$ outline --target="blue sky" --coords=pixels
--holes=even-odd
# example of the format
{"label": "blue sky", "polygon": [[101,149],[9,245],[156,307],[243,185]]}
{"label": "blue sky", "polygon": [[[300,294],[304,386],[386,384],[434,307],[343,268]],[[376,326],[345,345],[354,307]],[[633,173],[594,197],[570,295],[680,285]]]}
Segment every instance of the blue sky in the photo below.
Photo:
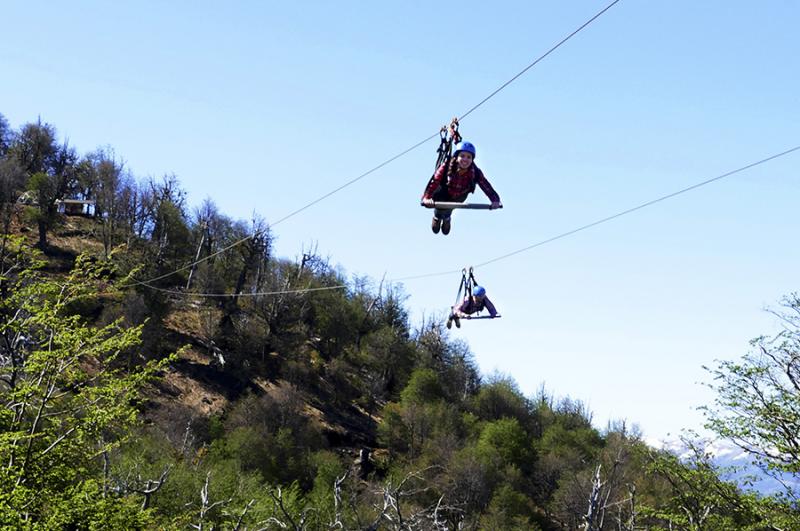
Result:
{"label": "blue sky", "polygon": [[[195,206],[208,196],[230,216],[246,219],[255,211],[269,221],[279,219],[430,135],[453,116],[460,115],[605,6],[606,2],[462,2],[458,4],[337,2],[47,2],[14,0],[3,4],[0,59],[0,111],[15,128],[40,116],[82,152],[110,144],[137,176],[177,174]],[[461,134],[478,146],[477,162],[502,197],[503,211],[457,211],[448,238],[429,232],[429,213],[417,204],[435,160],[435,140],[274,228],[278,255],[292,257],[312,245],[353,274],[392,278],[459,269],[491,259],[800,144],[799,4],[792,2],[675,1],[659,3],[624,0],[464,120]],[[476,270],[504,318],[470,323],[452,334],[469,342],[483,371],[509,373],[529,395],[540,387],[587,402],[600,428],[610,419],[628,419],[653,439],[702,424],[695,408],[711,399],[702,365],[743,355],[752,337],[777,331],[778,322],[763,310],[798,288],[798,152],[611,222]],[[443,313],[455,296],[458,275],[404,282],[414,319]]]}

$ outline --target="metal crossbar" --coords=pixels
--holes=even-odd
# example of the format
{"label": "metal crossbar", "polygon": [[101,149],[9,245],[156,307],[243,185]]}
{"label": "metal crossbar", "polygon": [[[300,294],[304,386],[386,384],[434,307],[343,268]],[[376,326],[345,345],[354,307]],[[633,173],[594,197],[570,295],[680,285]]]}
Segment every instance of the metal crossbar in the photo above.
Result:
{"label": "metal crossbar", "polygon": [[[450,202],[435,202],[430,205],[420,204],[426,208],[449,209],[465,209],[488,210],[494,209],[491,204],[468,203]],[[496,208],[503,208],[500,206]]]}

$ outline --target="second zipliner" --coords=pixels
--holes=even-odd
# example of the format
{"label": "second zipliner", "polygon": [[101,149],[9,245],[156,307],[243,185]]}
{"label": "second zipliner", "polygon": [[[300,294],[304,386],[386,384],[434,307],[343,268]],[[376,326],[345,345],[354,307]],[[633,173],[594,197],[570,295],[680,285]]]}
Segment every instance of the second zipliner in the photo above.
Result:
{"label": "second zipliner", "polygon": [[[487,296],[485,288],[477,284],[474,275],[472,267],[468,270],[462,269],[462,277],[456,299],[455,303],[451,308],[450,314],[447,320],[446,325],[449,330],[454,322],[459,329],[461,325],[461,319],[492,319],[502,317],[498,314],[494,305]],[[489,316],[473,315],[473,314],[482,312],[485,308],[489,312]],[[462,289],[464,293],[464,299],[461,298]]]}

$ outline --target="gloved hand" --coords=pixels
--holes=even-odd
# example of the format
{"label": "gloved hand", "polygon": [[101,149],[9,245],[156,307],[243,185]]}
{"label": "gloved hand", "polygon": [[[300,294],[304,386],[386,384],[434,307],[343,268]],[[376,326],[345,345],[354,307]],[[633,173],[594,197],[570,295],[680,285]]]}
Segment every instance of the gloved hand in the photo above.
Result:
{"label": "gloved hand", "polygon": [[491,204],[491,209],[497,209],[502,208],[502,202],[498,201],[493,201]]}
{"label": "gloved hand", "polygon": [[434,200],[431,198],[423,198],[421,202],[422,205],[426,207],[433,207],[434,205]]}

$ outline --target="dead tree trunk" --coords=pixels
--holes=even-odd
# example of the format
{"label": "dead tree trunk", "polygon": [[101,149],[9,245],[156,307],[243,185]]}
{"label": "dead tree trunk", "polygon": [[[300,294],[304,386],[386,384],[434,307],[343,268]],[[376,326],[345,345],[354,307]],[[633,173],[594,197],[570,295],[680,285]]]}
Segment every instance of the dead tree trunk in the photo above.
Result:
{"label": "dead tree trunk", "polygon": [[601,465],[598,464],[592,484],[592,490],[590,495],[588,511],[584,518],[585,520],[584,531],[600,531],[600,527],[598,523],[600,520],[600,503],[599,505],[601,491],[604,483],[600,479]]}

